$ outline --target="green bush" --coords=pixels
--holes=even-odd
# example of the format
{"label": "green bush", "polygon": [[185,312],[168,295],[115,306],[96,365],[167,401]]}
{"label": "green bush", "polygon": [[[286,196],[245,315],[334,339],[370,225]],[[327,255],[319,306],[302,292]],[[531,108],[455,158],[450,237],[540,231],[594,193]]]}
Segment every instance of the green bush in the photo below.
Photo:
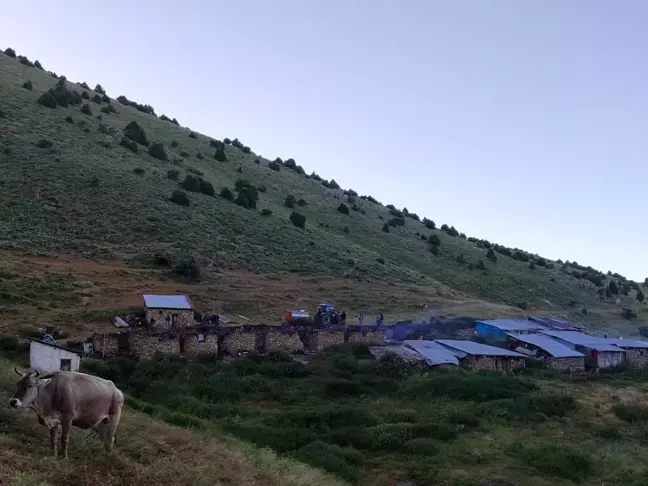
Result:
{"label": "green bush", "polygon": [[292,212],[289,217],[289,219],[294,226],[301,228],[305,228],[306,218],[305,216],[297,212]]}
{"label": "green bush", "polygon": [[44,69],[42,65],[39,61],[40,60],[35,60],[34,63],[34,67],[35,67],[41,70],[45,70]]}
{"label": "green bush", "polygon": [[176,204],[183,206],[189,206],[190,204],[190,200],[188,196],[185,192],[178,190],[174,190],[170,198],[170,201]]}
{"label": "green bush", "polygon": [[179,175],[180,175],[179,171],[175,169],[172,169],[167,171],[167,176],[170,180],[177,181],[179,180]]}
{"label": "green bush", "polygon": [[189,133],[189,137],[195,139],[197,139],[197,133],[192,131]]}
{"label": "green bush", "polygon": [[294,195],[290,194],[286,197],[286,198],[284,202],[284,206],[291,209],[295,207],[296,199]]}
{"label": "green bush", "polygon": [[278,171],[276,172],[280,171],[281,165],[275,161],[268,163],[268,166],[271,170]]}
{"label": "green bush", "polygon": [[101,104],[102,100],[102,99],[101,95],[97,94],[95,94],[92,99],[92,101],[98,104]]}
{"label": "green bush", "polygon": [[6,55],[10,57],[15,59],[16,57],[16,53],[14,49],[10,48],[6,48],[4,52],[5,54]]}
{"label": "green bush", "polygon": [[191,257],[179,262],[174,266],[173,270],[174,274],[182,278],[186,281],[199,281],[201,276],[201,269],[198,263],[194,258]]}
{"label": "green bush", "polygon": [[613,406],[612,410],[619,419],[629,423],[633,423],[648,422],[648,407],[640,405],[628,404],[617,404]]}
{"label": "green bush", "polygon": [[104,95],[106,94],[105,91],[100,84],[97,84],[94,89],[95,92],[100,94]]}
{"label": "green bush", "polygon": [[226,188],[222,188],[220,192],[220,196],[229,201],[233,201],[234,199],[234,195],[232,191],[229,188],[225,187]]}
{"label": "green bush", "polygon": [[81,97],[84,99],[89,100],[90,98],[89,94],[85,91],[82,94],[81,92]]}
{"label": "green bush", "polygon": [[135,168],[134,170],[133,168],[133,172],[138,175],[143,175],[145,173],[145,169],[139,168]]}
{"label": "green bush", "polygon": [[314,441],[296,451],[293,455],[299,461],[317,468],[320,468],[338,476],[344,480],[355,484],[358,481],[359,473],[358,469],[348,462],[347,454],[342,448],[319,441]]}
{"label": "green bush", "polygon": [[102,95],[101,100],[102,102],[110,104],[111,102],[110,98],[105,94]]}
{"label": "green bush", "polygon": [[494,400],[519,397],[538,388],[535,384],[517,377],[506,375],[486,375],[478,374],[458,376],[454,374],[426,376],[428,377],[413,376],[406,382],[405,393],[412,398],[421,398],[437,396],[445,396],[458,400],[478,402],[486,402]]}
{"label": "green bush", "polygon": [[68,115],[65,119],[66,122],[72,124],[74,123],[74,121],[73,117]]}
{"label": "green bush", "polygon": [[38,98],[37,103],[49,108],[56,108],[58,104],[56,99],[53,94],[49,91],[45,93],[44,93]]}
{"label": "green bush", "polygon": [[157,159],[164,161],[168,161],[168,155],[162,143],[157,142],[151,144],[148,151],[149,155]]}
{"label": "green bush", "polygon": [[134,153],[138,153],[138,147],[137,143],[131,140],[124,136],[120,141],[120,145],[126,148]]}
{"label": "green bush", "polygon": [[150,145],[145,132],[135,121],[131,121],[123,130],[124,136],[133,141],[141,145],[148,146]]}
{"label": "green bush", "polygon": [[91,108],[88,104],[84,104],[81,108],[80,112],[86,115],[91,116],[92,116],[92,112]]}
{"label": "green bush", "polygon": [[180,145],[179,144],[176,140],[172,141],[170,145],[171,145],[172,148],[176,148]]}
{"label": "green bush", "polygon": [[224,162],[228,161],[224,148],[218,148],[215,152],[214,157],[217,161]]}
{"label": "green bush", "polygon": [[264,216],[271,216],[272,214],[272,210],[265,208],[263,210],[262,208],[261,215]]}
{"label": "green bush", "polygon": [[588,455],[570,446],[557,443],[545,444],[547,445],[521,447],[519,452],[526,464],[532,467],[541,473],[546,475],[559,477],[577,482],[581,482],[593,473],[595,466],[594,460]]}
{"label": "green bush", "polygon": [[309,204],[304,200],[306,199],[301,198],[297,200],[297,205],[301,207],[307,206]]}
{"label": "green bush", "polygon": [[340,213],[348,215],[349,213],[349,208],[343,203],[342,203],[338,206],[337,211],[340,212]]}
{"label": "green bush", "polygon": [[432,456],[437,455],[440,449],[439,442],[433,439],[422,438],[418,438],[409,440],[404,443],[404,448],[408,453],[416,455],[421,455]]}
{"label": "green bush", "polygon": [[23,83],[22,87],[28,90],[33,90],[33,85],[31,81],[25,81],[27,82]]}
{"label": "green bush", "polygon": [[36,147],[45,149],[46,148],[50,148],[53,146],[53,142],[47,139],[41,139],[36,143]]}
{"label": "green bush", "polygon": [[384,223],[382,227],[382,231],[387,233],[391,232],[390,231],[388,223]]}

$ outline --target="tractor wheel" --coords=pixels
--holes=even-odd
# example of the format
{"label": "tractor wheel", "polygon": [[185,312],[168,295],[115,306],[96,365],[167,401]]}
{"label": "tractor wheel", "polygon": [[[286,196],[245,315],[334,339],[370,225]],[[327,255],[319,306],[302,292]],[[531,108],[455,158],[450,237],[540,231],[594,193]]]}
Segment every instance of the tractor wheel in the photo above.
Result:
{"label": "tractor wheel", "polygon": [[325,325],[330,325],[332,320],[331,316],[329,315],[323,315],[322,318],[322,323]]}

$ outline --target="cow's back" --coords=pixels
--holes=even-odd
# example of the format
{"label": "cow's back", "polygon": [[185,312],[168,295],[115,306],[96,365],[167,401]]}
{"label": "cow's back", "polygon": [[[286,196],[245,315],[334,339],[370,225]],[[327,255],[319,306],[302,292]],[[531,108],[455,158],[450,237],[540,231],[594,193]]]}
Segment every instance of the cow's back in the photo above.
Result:
{"label": "cow's back", "polygon": [[111,415],[115,413],[117,407],[120,411],[123,404],[123,396],[112,381],[82,373],[61,371],[52,374],[52,381],[48,388],[51,411],[64,415],[71,415],[74,419],[75,425],[82,428],[94,426],[98,420]]}

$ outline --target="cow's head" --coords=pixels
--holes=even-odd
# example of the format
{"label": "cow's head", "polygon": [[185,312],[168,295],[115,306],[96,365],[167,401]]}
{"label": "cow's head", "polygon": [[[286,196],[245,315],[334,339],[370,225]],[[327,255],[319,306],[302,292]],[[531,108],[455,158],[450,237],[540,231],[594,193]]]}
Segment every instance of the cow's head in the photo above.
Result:
{"label": "cow's head", "polygon": [[15,393],[9,401],[9,406],[13,408],[29,407],[36,398],[38,394],[38,389],[48,384],[52,380],[49,377],[45,378],[39,371],[29,371],[24,373],[15,368],[15,372],[21,377],[17,384],[17,388]]}

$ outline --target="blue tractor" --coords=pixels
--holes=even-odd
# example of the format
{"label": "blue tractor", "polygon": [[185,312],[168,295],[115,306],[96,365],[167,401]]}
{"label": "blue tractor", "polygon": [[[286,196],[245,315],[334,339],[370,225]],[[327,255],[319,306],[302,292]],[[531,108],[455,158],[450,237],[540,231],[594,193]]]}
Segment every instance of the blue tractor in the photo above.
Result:
{"label": "blue tractor", "polygon": [[324,303],[319,304],[315,315],[313,321],[313,325],[322,325],[326,326],[331,325],[335,325],[340,323],[340,318],[338,312],[332,304]]}

